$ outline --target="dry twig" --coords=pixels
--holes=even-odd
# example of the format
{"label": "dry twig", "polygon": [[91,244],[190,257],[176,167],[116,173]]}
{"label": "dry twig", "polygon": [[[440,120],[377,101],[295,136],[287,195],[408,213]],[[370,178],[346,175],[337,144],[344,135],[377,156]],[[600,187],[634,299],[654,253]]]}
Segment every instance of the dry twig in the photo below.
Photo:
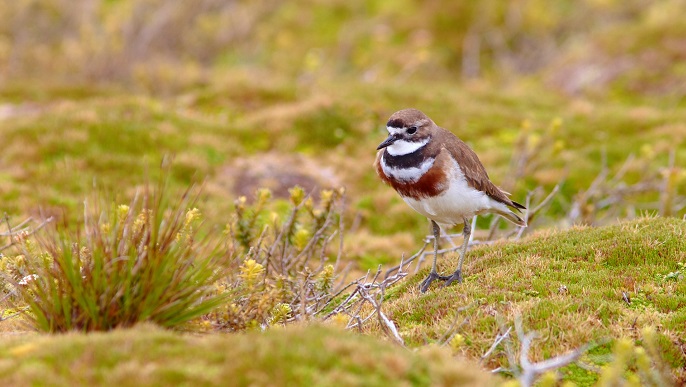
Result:
{"label": "dry twig", "polygon": [[505,340],[508,339],[512,328],[508,326],[508,329],[503,333],[499,333],[491,346],[480,358],[481,362],[485,361],[494,351],[498,346],[501,343]]}
{"label": "dry twig", "polygon": [[498,368],[491,372],[510,372],[516,377],[521,385],[527,387],[533,385],[537,377],[545,372],[561,368],[575,361],[591,347],[587,344],[569,353],[534,363],[529,360],[529,354],[533,341],[541,336],[537,332],[533,331],[529,332],[524,332],[521,316],[517,316],[514,323],[517,336],[520,343],[519,359],[516,358],[514,349],[511,344],[511,328],[509,328],[503,333],[499,333],[488,351],[481,357],[481,361],[487,359],[495,350],[500,343],[505,343],[505,350],[509,363],[509,368]]}
{"label": "dry twig", "polygon": [[575,361],[585,352],[590,348],[587,344],[569,353],[535,363],[531,363],[528,357],[532,342],[540,336],[536,331],[525,333],[522,327],[520,316],[515,319],[515,330],[519,339],[521,344],[520,361],[521,372],[518,376],[518,380],[522,386],[531,386],[537,376],[545,372],[563,367]]}
{"label": "dry twig", "polygon": [[[382,304],[386,289],[404,278],[409,274],[405,270],[410,263],[406,261],[402,261],[400,265],[387,271],[384,276],[384,280],[380,280],[381,274],[381,265],[369,281],[370,273],[351,283],[331,298],[334,299],[345,290],[353,286],[355,287],[351,293],[329,313],[323,319],[325,320],[337,314],[342,313],[348,314],[350,318],[347,325],[348,329],[356,328],[361,329],[363,324],[368,321],[374,316],[377,316],[380,325],[384,331],[399,344],[404,345],[404,341],[400,335],[397,328],[393,322],[382,310]],[[367,302],[374,309],[370,314],[364,317],[359,316]]]}
{"label": "dry twig", "polygon": [[20,242],[14,237],[20,235],[23,237],[31,236],[40,230],[53,221],[53,217],[49,217],[42,221],[34,228],[28,227],[24,227],[30,222],[34,220],[32,218],[28,218],[13,228],[11,225],[9,216],[5,213],[3,219],[7,227],[7,231],[3,233],[0,233],[0,237],[9,237],[9,243],[3,246],[0,246],[0,252],[5,250],[15,245]]}

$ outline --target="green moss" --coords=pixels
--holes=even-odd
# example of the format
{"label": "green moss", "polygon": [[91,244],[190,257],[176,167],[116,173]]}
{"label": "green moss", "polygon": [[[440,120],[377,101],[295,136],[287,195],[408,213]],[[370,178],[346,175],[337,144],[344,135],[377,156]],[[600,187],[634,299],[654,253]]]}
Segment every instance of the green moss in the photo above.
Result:
{"label": "green moss", "polygon": [[[420,346],[424,338],[437,338],[442,336],[455,309],[479,300],[479,307],[468,313],[469,323],[463,327],[462,334],[473,338],[468,352],[476,357],[487,350],[495,336],[499,321],[511,321],[515,312],[521,313],[526,329],[539,331],[546,339],[536,343],[535,358],[549,357],[590,342],[622,337],[635,326],[657,324],[668,329],[659,343],[669,365],[676,368],[686,366],[686,359],[670,340],[678,340],[674,333],[680,331],[686,309],[683,296],[672,288],[664,288],[665,281],[656,279],[656,274],[670,272],[686,247],[686,221],[666,218],[645,218],[602,228],[582,228],[559,232],[543,232],[515,243],[504,243],[474,249],[468,253],[465,269],[465,282],[443,290],[438,286],[421,295],[415,289],[426,274],[426,269],[401,285],[401,289],[389,294],[391,298],[385,305],[410,342]],[[453,271],[457,256],[449,255],[439,261],[439,272]],[[574,368],[568,371],[569,380],[586,384],[586,373]],[[630,295],[631,305],[623,301],[622,290]]]}
{"label": "green moss", "polygon": [[264,333],[200,336],[188,336],[144,326],[129,330],[120,330],[105,334],[72,334],[57,336],[29,336],[5,340],[4,350],[0,355],[0,379],[4,384],[25,385],[45,383],[55,385],[87,384],[92,385],[177,385],[181,384],[224,385],[228,383],[238,385],[267,385],[276,382],[285,385],[430,385],[460,381],[464,383],[493,384],[493,380],[477,367],[466,368],[462,361],[452,359],[447,352],[438,351],[422,354],[401,350],[392,344],[380,342],[371,338],[322,327],[276,329]]}
{"label": "green moss", "polygon": [[[627,171],[627,181],[632,182],[665,166],[667,162],[666,144],[675,143],[675,138],[662,128],[685,118],[682,109],[654,108],[637,119],[627,112],[643,109],[645,102],[602,101],[605,109],[575,112],[575,103],[594,104],[599,102],[592,99],[581,101],[567,100],[539,86],[514,86],[500,90],[468,85],[461,89],[425,80],[406,85],[387,84],[371,86],[341,79],[323,82],[316,87],[296,86],[279,78],[239,81],[229,79],[171,98],[165,99],[110,90],[94,91],[92,95],[74,96],[57,88],[46,87],[47,97],[31,97],[29,86],[26,90],[30,111],[22,112],[3,122],[3,164],[12,165],[12,173],[0,193],[0,199],[19,213],[26,213],[37,204],[49,200],[59,206],[71,207],[71,203],[78,203],[93,183],[106,190],[116,190],[141,184],[146,173],[155,177],[156,167],[166,155],[176,155],[173,184],[181,187],[189,182],[219,175],[237,158],[264,151],[287,153],[301,151],[322,159],[349,189],[351,201],[362,210],[362,226],[379,235],[411,230],[418,239],[426,233],[425,220],[410,209],[396,196],[389,202],[378,202],[381,193],[392,193],[391,188],[381,183],[372,167],[374,149],[383,138],[383,124],[392,110],[407,106],[421,107],[438,123],[456,133],[471,145],[483,160],[494,182],[504,184],[511,173],[510,157],[522,131],[522,121],[527,121],[533,134],[547,138],[551,122],[560,117],[562,125],[550,140],[564,143],[558,154],[546,153],[543,175],[531,170],[510,189],[515,199],[522,201],[527,190],[539,185],[548,190],[560,180],[565,179],[559,195],[552,203],[543,224],[561,216],[569,210],[569,201],[590,184],[590,177],[598,174],[602,150],[607,153],[610,170],[616,171],[629,153],[641,155],[645,146],[653,149],[654,158],[640,158],[640,165]],[[657,201],[659,195],[655,192],[626,198],[619,207]],[[3,99],[11,103],[23,90],[16,86]],[[218,205],[228,199],[215,191],[209,200]],[[488,227],[491,219],[480,216],[477,226],[480,230]],[[609,260],[608,264],[628,264],[619,256],[617,261]],[[677,149],[677,160],[686,157],[686,151]],[[621,143],[604,141],[621,135]],[[354,168],[344,160],[359,160]],[[679,193],[686,183],[682,181],[676,189]]]}
{"label": "green moss", "polygon": [[575,364],[571,365],[567,366],[560,369],[560,372],[563,376],[564,380],[572,381],[578,386],[594,386],[598,379],[598,374],[589,370],[582,368]]}

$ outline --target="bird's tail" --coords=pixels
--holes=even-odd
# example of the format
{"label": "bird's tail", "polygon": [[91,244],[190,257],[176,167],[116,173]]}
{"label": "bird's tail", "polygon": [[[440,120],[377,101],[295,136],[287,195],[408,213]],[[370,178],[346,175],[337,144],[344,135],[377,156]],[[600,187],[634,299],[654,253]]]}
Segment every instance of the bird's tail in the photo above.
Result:
{"label": "bird's tail", "polygon": [[517,202],[511,200],[511,207],[514,207],[517,211],[521,212],[521,210],[525,210],[526,208],[525,206]]}
{"label": "bird's tail", "polygon": [[[523,227],[527,227],[527,223],[525,219],[523,219],[517,214],[508,208],[509,209],[497,211],[497,214],[501,215],[503,217],[516,225]],[[520,205],[522,209],[525,209],[525,207]],[[519,207],[515,207],[518,209],[519,211]],[[514,203],[518,204],[519,203],[513,202]]]}
{"label": "bird's tail", "polygon": [[500,215],[509,221],[519,226],[523,227],[527,227],[527,222],[519,216],[513,212],[511,211],[505,211],[497,213]]}

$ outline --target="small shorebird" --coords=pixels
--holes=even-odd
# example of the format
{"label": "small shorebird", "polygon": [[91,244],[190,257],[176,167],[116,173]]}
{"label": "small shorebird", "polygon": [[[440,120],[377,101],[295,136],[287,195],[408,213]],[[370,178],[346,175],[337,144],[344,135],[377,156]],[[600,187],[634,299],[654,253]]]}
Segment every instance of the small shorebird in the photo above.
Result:
{"label": "small shorebird", "polygon": [[[434,258],[430,274],[420,285],[421,292],[425,292],[436,278],[445,281],[444,287],[450,285],[453,281],[462,282],[462,268],[471,232],[469,219],[478,214],[495,213],[519,226],[526,227],[526,221],[516,214],[526,207],[508,198],[508,194],[491,182],[484,167],[473,150],[451,132],[436,125],[428,116],[416,109],[404,109],[393,114],[387,122],[388,138],[379,145],[375,165],[378,174],[383,181],[393,187],[408,205],[431,221],[434,238]],[[465,223],[463,233],[464,239],[457,268],[451,276],[442,276],[437,273],[438,242],[441,228],[445,229],[461,222]]]}

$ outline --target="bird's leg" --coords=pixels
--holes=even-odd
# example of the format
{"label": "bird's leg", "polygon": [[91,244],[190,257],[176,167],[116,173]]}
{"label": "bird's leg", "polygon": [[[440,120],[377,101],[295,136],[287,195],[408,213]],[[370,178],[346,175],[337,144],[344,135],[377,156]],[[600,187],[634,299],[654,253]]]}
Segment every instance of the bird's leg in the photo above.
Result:
{"label": "bird's leg", "polygon": [[462,268],[468,246],[470,238],[471,232],[471,226],[468,220],[464,217],[464,222],[463,235],[464,239],[460,255],[458,266],[455,272],[451,276],[446,279],[444,286],[449,286],[454,280],[461,284],[463,279],[462,274]]}
{"label": "bird's leg", "polygon": [[432,265],[431,271],[428,276],[420,285],[420,291],[424,294],[432,282],[437,279],[446,280],[450,277],[440,276],[437,272],[438,245],[440,234],[440,228],[435,221],[431,220],[432,225],[433,229],[434,239],[434,257]]}
{"label": "bird's leg", "polygon": [[[450,243],[451,247],[457,250],[458,248],[454,242],[452,238],[459,235],[460,234],[450,234],[445,231],[445,230],[441,230],[443,231],[442,236],[440,233],[440,238],[445,239]],[[432,235],[427,235],[427,240],[430,240],[434,238],[433,232],[432,230]]]}
{"label": "bird's leg", "polygon": [[431,220],[434,237],[434,257],[432,265],[432,273],[437,273],[437,259],[438,255],[439,243],[440,232],[441,232],[440,228],[436,222],[432,220],[432,222]]}

